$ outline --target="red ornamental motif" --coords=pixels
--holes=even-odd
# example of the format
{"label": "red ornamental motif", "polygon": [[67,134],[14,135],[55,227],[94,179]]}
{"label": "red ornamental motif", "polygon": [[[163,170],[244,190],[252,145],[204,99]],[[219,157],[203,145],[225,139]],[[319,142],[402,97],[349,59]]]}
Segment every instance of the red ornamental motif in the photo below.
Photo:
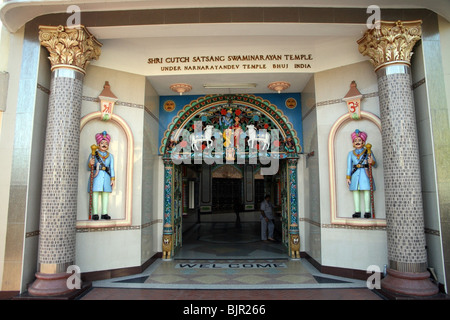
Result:
{"label": "red ornamental motif", "polygon": [[270,126],[267,124],[268,123],[264,124],[264,129],[266,129]]}
{"label": "red ornamental motif", "polygon": [[235,113],[238,117],[241,113],[241,110],[237,109],[235,112]]}
{"label": "red ornamental motif", "polygon": [[227,111],[226,109],[221,109],[220,113],[221,111],[221,115],[226,115]]}

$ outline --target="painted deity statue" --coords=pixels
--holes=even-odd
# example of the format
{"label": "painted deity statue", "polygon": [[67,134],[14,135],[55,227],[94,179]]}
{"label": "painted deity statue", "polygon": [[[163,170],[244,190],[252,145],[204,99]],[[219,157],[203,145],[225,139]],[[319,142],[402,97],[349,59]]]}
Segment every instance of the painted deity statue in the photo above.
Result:
{"label": "painted deity statue", "polygon": [[240,139],[241,135],[243,132],[240,121],[240,119],[237,115],[234,119],[234,125],[230,127],[234,130],[234,147],[237,148],[239,147]]}
{"label": "painted deity statue", "polygon": [[295,150],[295,146],[293,141],[292,136],[288,136],[285,143],[285,148],[286,152],[294,152]]}
{"label": "painted deity statue", "polygon": [[231,109],[227,111],[224,108],[221,112],[222,115],[220,119],[219,120],[219,125],[223,126],[224,129],[231,127],[233,124],[232,114],[232,110]]}
{"label": "painted deity statue", "polygon": [[364,207],[365,211],[364,218],[371,218],[371,195],[375,189],[375,184],[371,178],[370,167],[376,167],[376,161],[375,157],[371,151],[366,145],[367,133],[363,132],[359,130],[355,130],[351,135],[354,150],[350,151],[347,158],[347,173],[346,177],[349,190],[353,193],[355,213],[351,216],[354,218],[361,218],[360,194],[363,193],[364,201]]}
{"label": "painted deity statue", "polygon": [[92,201],[92,220],[99,220],[98,209],[98,199],[101,198],[102,211],[101,218],[102,219],[108,220],[112,218],[108,215],[108,207],[109,195],[112,191],[115,185],[114,156],[108,152],[111,137],[105,130],[101,133],[97,133],[95,137],[97,144],[91,147],[92,151],[88,160],[88,168],[91,172],[90,181],[88,188]]}

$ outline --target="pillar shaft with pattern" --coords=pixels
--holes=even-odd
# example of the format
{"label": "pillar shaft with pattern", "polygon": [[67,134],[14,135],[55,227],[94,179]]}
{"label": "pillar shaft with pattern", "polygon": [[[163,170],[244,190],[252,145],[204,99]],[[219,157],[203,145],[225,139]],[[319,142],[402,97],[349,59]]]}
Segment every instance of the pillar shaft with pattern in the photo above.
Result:
{"label": "pillar shaft with pattern", "polygon": [[75,250],[77,203],[80,124],[83,82],[86,66],[91,59],[98,59],[100,52],[100,43],[83,27],[73,28],[40,26],[39,38],[42,45],[48,49],[52,68],[44,157],[40,221],[39,256],[38,254],[39,270],[34,283],[29,289],[30,294],[38,296],[52,296],[66,294],[77,288],[67,287],[67,267],[75,263]]}
{"label": "pillar shaft with pattern", "polygon": [[425,296],[435,294],[437,288],[428,280],[427,261],[421,186],[420,164],[410,65],[410,59],[414,45],[421,38],[421,21],[397,22],[381,21],[380,28],[368,30],[363,37],[358,41],[360,53],[369,56],[377,74],[382,132],[384,178],[385,190],[388,257],[389,263],[388,276],[383,280],[382,285],[383,290],[395,294],[414,296]]}
{"label": "pillar shaft with pattern", "polygon": [[424,229],[423,209],[421,187],[420,164],[413,98],[410,68],[402,65],[394,70],[392,66],[377,70],[382,130],[383,156],[386,208],[388,212],[386,216],[387,222],[389,262],[390,268],[404,272],[425,272],[427,267],[427,259]]}

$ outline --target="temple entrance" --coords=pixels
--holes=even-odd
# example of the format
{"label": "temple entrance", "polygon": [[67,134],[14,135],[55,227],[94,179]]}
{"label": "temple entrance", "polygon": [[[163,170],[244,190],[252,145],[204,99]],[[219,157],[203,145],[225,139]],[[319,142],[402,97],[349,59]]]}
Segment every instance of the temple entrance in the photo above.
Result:
{"label": "temple entrance", "polygon": [[[261,176],[261,165],[232,165],[228,164],[216,165],[176,165],[166,161],[166,190],[167,207],[172,206],[173,213],[170,220],[165,221],[165,232],[172,232],[173,254],[165,259],[222,259],[226,258],[255,259],[259,258],[270,259],[286,258],[292,254],[292,230],[298,226],[292,214],[296,208],[292,203],[296,204],[296,161],[281,160],[278,172],[274,175]],[[266,194],[270,194],[274,209],[274,236],[276,242],[261,241],[260,204]]]}
{"label": "temple entrance", "polygon": [[[274,197],[274,217],[275,229],[274,234],[275,242],[261,240],[261,225],[259,208],[265,194],[272,194],[272,189],[276,190],[276,177],[265,177],[260,174],[260,165],[252,167],[252,175],[243,176],[244,166],[225,164],[203,168],[207,172],[211,169],[210,184],[205,183],[204,186],[211,185],[211,190],[197,190],[190,188],[184,190],[190,193],[182,197],[189,198],[198,193],[200,198],[202,194],[211,195],[211,210],[202,212],[191,209],[184,215],[183,221],[184,225],[182,239],[183,246],[176,252],[174,259],[287,259],[288,255],[282,241],[282,227],[281,210],[279,199]],[[192,173],[196,172],[201,173],[202,166],[192,167],[188,168],[189,179],[193,179]],[[244,199],[254,199],[253,203],[244,205]],[[246,184],[250,186],[244,190]]]}
{"label": "temple entrance", "polygon": [[[237,255],[242,255],[248,248],[247,256],[258,249],[253,245],[261,246],[260,205],[266,193],[271,195],[278,228],[278,248],[285,257],[299,258],[299,238],[297,202],[297,160],[301,147],[295,130],[282,111],[268,101],[253,96],[237,95],[220,95],[204,97],[194,100],[175,116],[163,136],[161,150],[164,163],[164,206],[163,259],[173,259],[174,255],[181,256],[180,251],[188,238],[182,231],[195,230],[194,240],[205,250],[205,242],[214,243],[213,252],[219,252],[218,245],[237,245]],[[196,220],[188,229],[186,223],[193,208]],[[229,255],[233,250],[229,247],[223,250]],[[189,210],[185,210],[187,201]]]}

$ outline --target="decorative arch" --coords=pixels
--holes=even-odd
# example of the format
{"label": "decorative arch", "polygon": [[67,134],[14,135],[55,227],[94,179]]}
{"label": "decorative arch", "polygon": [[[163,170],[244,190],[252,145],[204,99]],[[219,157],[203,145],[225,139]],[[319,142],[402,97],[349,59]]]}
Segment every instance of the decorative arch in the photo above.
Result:
{"label": "decorative arch", "polygon": [[[342,225],[348,225],[368,227],[386,227],[386,220],[377,218],[375,219],[358,219],[339,217],[337,213],[336,171],[335,164],[335,139],[338,132],[345,124],[354,120],[349,112],[336,119],[338,120],[333,124],[328,137],[328,151],[329,173],[330,203],[330,208],[331,224]],[[371,112],[361,111],[361,119],[368,120],[376,125],[381,132],[381,122],[380,118]]]}
{"label": "decorative arch", "polygon": [[179,137],[181,130],[185,128],[190,131],[194,129],[185,127],[193,120],[201,115],[206,118],[212,115],[210,111],[221,107],[225,110],[233,109],[233,112],[251,113],[255,116],[259,115],[264,119],[266,125],[265,130],[278,129],[280,133],[280,138],[282,144],[289,140],[289,150],[286,154],[286,158],[298,157],[298,153],[302,152],[301,145],[297,133],[292,124],[284,113],[268,100],[253,95],[239,94],[229,94],[225,95],[210,95],[204,96],[192,101],[179,111],[167,128],[162,137],[160,147],[160,154],[167,155],[174,143],[170,137]]}
{"label": "decorative arch", "polygon": [[[76,224],[76,228],[98,228],[124,226],[130,226],[132,222],[132,208],[133,186],[133,176],[134,154],[134,137],[131,129],[127,122],[121,117],[113,113],[110,120],[113,124],[122,129],[125,135],[127,144],[126,147],[126,164],[125,190],[122,190],[124,197],[124,205],[125,215],[123,219],[99,220],[78,220]],[[98,111],[87,114],[80,120],[80,133],[87,124],[92,121],[102,121],[102,112]]]}

